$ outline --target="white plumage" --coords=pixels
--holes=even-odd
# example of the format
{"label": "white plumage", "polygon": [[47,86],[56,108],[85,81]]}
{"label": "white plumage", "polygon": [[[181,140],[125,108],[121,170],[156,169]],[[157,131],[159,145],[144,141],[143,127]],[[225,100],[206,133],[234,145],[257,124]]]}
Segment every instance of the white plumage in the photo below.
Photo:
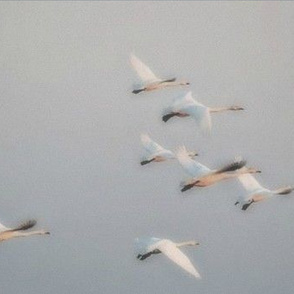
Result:
{"label": "white plumage", "polygon": [[239,180],[246,192],[247,193],[244,193],[239,196],[239,200],[235,203],[235,205],[240,204],[242,210],[245,210],[253,203],[261,201],[271,197],[271,196],[278,195],[286,195],[292,192],[293,191],[293,187],[289,186],[284,187],[274,190],[270,190],[263,187],[252,175],[249,174],[245,174],[238,177]]}
{"label": "white plumage", "polygon": [[211,130],[211,117],[210,113],[219,112],[230,110],[243,110],[243,108],[238,106],[224,107],[214,108],[208,107],[204,105],[193,99],[191,90],[185,96],[178,98],[173,102],[172,106],[166,109],[165,113],[162,118],[165,123],[171,118],[175,116],[178,117],[184,117],[191,116],[201,128],[202,130],[209,131]]}
{"label": "white plumage", "polygon": [[131,64],[133,68],[141,79],[144,84],[153,83],[163,81],[157,77],[151,70],[147,65],[146,65],[138,58],[133,54],[131,54],[130,59]]}
{"label": "white plumage", "polygon": [[153,254],[157,254],[162,253],[179,266],[192,275],[197,279],[201,278],[200,275],[189,259],[179,248],[183,246],[196,246],[200,244],[194,241],[190,241],[179,243],[175,243],[170,240],[166,239],[152,238],[147,238],[143,239],[137,239],[136,242],[139,248],[140,254],[136,257],[142,261]]}

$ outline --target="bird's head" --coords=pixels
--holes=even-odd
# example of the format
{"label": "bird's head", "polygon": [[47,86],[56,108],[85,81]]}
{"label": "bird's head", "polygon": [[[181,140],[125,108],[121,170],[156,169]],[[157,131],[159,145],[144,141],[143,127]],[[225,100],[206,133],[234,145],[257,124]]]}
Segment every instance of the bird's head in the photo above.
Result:
{"label": "bird's head", "polygon": [[242,107],[236,106],[232,106],[228,109],[234,111],[244,110],[244,108]]}
{"label": "bird's head", "polygon": [[253,174],[257,173],[261,173],[261,171],[255,168],[250,167],[248,168],[247,169],[247,173]]}
{"label": "bird's head", "polygon": [[197,152],[193,151],[188,153],[189,155],[189,157],[193,158],[199,155]]}
{"label": "bird's head", "polygon": [[185,86],[189,86],[190,84],[191,83],[185,80],[181,80],[183,81],[180,81],[180,85]]}

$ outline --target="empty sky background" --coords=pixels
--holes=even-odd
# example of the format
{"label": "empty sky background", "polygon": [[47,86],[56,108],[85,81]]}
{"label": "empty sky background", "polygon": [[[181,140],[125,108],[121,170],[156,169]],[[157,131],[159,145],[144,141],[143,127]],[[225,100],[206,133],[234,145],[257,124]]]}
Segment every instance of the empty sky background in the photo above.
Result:
{"label": "empty sky background", "polygon": [[[257,179],[269,189],[294,183],[293,169],[294,51],[294,4],[290,2],[8,2],[0,2],[0,133],[1,137],[0,168],[0,221],[9,227],[29,218],[37,218],[39,228],[51,230],[51,236],[20,239],[1,243],[0,254],[0,276],[1,294],[118,293],[189,293],[291,294],[294,286],[294,196],[280,197],[251,207],[245,213],[233,205],[239,194],[244,192],[237,181],[230,181],[202,190],[194,189],[184,194],[179,191],[179,183],[188,177],[176,161],[140,167],[142,152],[139,138],[140,132],[146,132],[159,143],[173,150],[181,144],[199,152],[199,161],[213,168],[228,163],[237,155],[242,155],[250,165],[263,170]],[[190,80],[194,98],[209,106],[242,105],[247,111],[215,114],[211,136],[203,136],[192,119],[174,119],[165,124],[161,120],[162,111],[178,96],[186,93],[187,87],[136,95],[130,93],[139,80],[129,65],[129,55],[132,51],[161,76],[184,78]],[[163,237],[178,241],[195,239],[201,243],[200,247],[184,249],[203,277],[202,281],[197,281],[164,257],[159,255],[142,262],[136,261],[133,240],[140,236]]]}

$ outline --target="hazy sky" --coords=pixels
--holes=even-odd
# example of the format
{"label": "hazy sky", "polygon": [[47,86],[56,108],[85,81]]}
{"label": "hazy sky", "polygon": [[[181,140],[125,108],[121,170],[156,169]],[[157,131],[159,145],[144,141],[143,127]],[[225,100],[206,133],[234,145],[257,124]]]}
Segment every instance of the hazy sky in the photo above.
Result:
{"label": "hazy sky", "polygon": [[[294,196],[277,198],[251,207],[244,213],[234,206],[237,196],[244,191],[237,181],[226,182],[206,189],[194,189],[184,194],[179,191],[179,183],[188,177],[176,161],[140,167],[142,151],[139,134],[147,131],[151,137],[167,148],[173,149],[182,144],[200,153],[198,160],[212,168],[228,163],[237,155],[242,155],[250,165],[263,170],[258,180],[269,189],[293,183],[294,121],[294,4],[290,2],[69,2],[0,2],[0,77],[1,81],[0,124],[1,143],[0,162],[1,195],[0,220],[9,227],[29,218],[37,218],[38,227],[51,230],[51,237],[35,237],[0,243],[0,275],[1,293],[10,294],[150,293],[259,294],[292,294],[294,285]],[[129,64],[129,55],[133,51],[160,76],[185,78],[190,81],[194,97],[208,106],[241,105],[245,112],[214,114],[211,137],[203,136],[192,119],[175,119],[165,124],[161,121],[162,110],[176,97],[185,93],[187,89],[175,89],[139,95],[130,94],[134,85],[139,81]],[[195,239],[201,243],[198,249],[188,248],[184,249],[203,277],[200,282],[160,255],[142,262],[135,260],[133,240],[140,236],[155,236],[179,241]]]}

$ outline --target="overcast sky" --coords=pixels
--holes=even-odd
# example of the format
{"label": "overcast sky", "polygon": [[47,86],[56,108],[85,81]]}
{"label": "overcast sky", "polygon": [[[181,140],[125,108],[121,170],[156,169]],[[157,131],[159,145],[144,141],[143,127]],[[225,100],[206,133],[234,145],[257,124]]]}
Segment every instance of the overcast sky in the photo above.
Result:
{"label": "overcast sky", "polygon": [[[38,227],[50,230],[51,236],[20,239],[1,243],[0,256],[0,275],[1,293],[10,294],[150,293],[259,294],[292,294],[294,285],[294,196],[280,197],[251,207],[245,213],[233,205],[243,190],[237,181],[229,181],[204,189],[193,189],[183,195],[178,186],[187,176],[176,161],[140,166],[142,151],[139,136],[141,132],[146,132],[159,143],[172,150],[183,144],[199,153],[199,161],[212,168],[221,167],[239,154],[248,160],[248,164],[263,170],[257,180],[270,189],[293,183],[294,121],[294,3],[288,2],[66,2],[0,2],[0,133],[1,137],[0,168],[0,221],[6,226],[14,226],[29,218],[38,219]],[[246,111],[213,115],[212,136],[203,136],[192,119],[174,119],[165,124],[161,120],[162,111],[178,96],[186,93],[187,87],[136,95],[130,93],[139,79],[129,65],[129,55],[132,51],[161,76],[189,79],[194,98],[209,106],[241,105]],[[202,244],[197,248],[184,248],[185,252],[204,278],[199,282],[163,256],[155,256],[142,262],[136,261],[133,240],[141,236],[152,236],[180,241],[195,239]]]}

